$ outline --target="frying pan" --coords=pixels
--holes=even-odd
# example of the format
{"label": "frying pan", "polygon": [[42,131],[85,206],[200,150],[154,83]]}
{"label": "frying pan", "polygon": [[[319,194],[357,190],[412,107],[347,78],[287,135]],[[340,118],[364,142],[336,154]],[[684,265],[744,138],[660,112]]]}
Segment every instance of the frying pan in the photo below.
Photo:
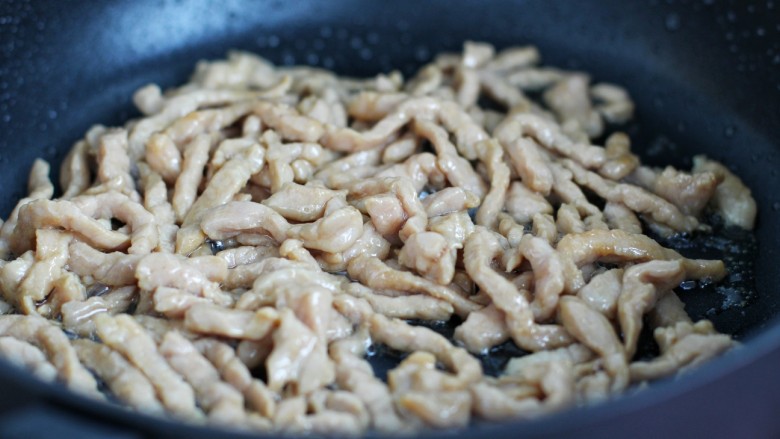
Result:
{"label": "frying pan", "polygon": [[[692,155],[704,152],[729,166],[751,187],[759,206],[755,249],[744,258],[750,274],[742,278],[744,303],[732,307],[723,291],[681,294],[694,316],[711,318],[720,330],[736,334],[743,346],[681,378],[668,380],[593,407],[578,408],[532,421],[474,425],[462,432],[424,433],[426,437],[489,435],[493,437],[658,437],[666,435],[693,437],[778,437],[780,433],[780,327],[778,323],[780,232],[778,218],[780,203],[780,37],[780,2],[710,1],[558,1],[528,0],[485,2],[458,0],[417,2],[405,1],[147,1],[80,2],[7,0],[0,2],[0,182],[3,192],[0,213],[5,217],[24,192],[27,173],[35,157],[42,157],[57,165],[71,145],[94,123],[116,125],[135,114],[129,98],[136,88],[152,81],[167,87],[184,81],[198,59],[222,57],[230,47],[255,51],[279,64],[305,63],[331,68],[342,74],[369,75],[399,67],[407,75],[441,50],[457,51],[465,39],[489,41],[500,47],[532,43],[538,46],[547,64],[590,72],[595,79],[626,85],[637,105],[637,122],[627,127],[637,152],[651,165],[689,165]],[[59,385],[41,383],[25,372],[0,361],[0,437],[210,437],[227,432],[146,417],[71,394]]]}

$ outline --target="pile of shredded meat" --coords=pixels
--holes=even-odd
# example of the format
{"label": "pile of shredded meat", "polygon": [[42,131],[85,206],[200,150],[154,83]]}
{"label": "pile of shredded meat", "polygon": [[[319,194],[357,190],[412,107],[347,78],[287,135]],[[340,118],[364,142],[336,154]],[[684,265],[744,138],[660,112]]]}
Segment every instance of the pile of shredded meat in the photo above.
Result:
{"label": "pile of shredded meat", "polygon": [[[722,261],[688,259],[643,234],[707,233],[702,213],[715,211],[729,224],[752,229],[757,208],[748,188],[724,166],[701,155],[691,171],[643,167],[624,133],[605,131],[629,120],[634,107],[625,89],[592,81],[587,74],[540,66],[535,47],[515,47],[496,52],[492,45],[468,42],[460,54],[442,54],[406,82],[398,72],[357,80],[310,67],[277,67],[250,53],[231,53],[227,60],[199,63],[190,83],[164,93],[154,84],[142,88],[132,97],[142,116],[120,128],[94,127],[70,151],[60,169],[61,196],[55,199],[47,162],[36,160],[29,179],[29,195],[21,200],[0,229],[0,352],[44,380],[57,381],[80,393],[119,402],[136,411],[221,426],[272,431],[358,434],[369,430],[392,433],[465,426],[474,419],[497,420],[528,418],[610,397],[634,386],[696,366],[735,345],[730,336],[718,333],[709,321],[692,321],[674,290],[682,281],[724,278]],[[511,360],[497,378],[485,375],[478,356],[507,341],[528,353]],[[400,352],[402,361],[380,380],[367,358],[372,345]],[[660,353],[656,358],[634,358],[643,325],[652,330]],[[418,322],[450,321],[459,325],[450,339]]]}

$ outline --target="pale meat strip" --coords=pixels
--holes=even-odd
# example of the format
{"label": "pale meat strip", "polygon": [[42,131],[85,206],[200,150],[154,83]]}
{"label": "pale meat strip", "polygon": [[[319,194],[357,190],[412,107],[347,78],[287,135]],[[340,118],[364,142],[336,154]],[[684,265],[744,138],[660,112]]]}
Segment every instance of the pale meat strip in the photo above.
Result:
{"label": "pale meat strip", "polygon": [[693,158],[694,163],[693,170],[694,174],[706,172],[711,172],[722,180],[718,185],[711,203],[728,224],[732,224],[748,230],[753,230],[757,213],[756,203],[752,196],[749,188],[733,173],[723,165],[704,156],[700,155]]}
{"label": "pale meat strip", "polygon": [[560,318],[565,328],[580,342],[597,353],[604,360],[604,367],[612,378],[611,391],[618,392],[626,388],[629,381],[629,373],[627,361],[631,354],[625,351],[610,321],[602,314],[593,309],[580,299],[573,296],[566,296],[561,299],[560,312]]}
{"label": "pale meat strip", "polygon": [[398,319],[390,319],[379,314],[374,314],[368,321],[370,334],[375,342],[382,343],[392,348],[408,352],[425,351],[434,355],[450,373],[445,374],[441,377],[443,385],[450,389],[464,389],[470,384],[479,380],[483,374],[481,364],[464,349],[453,346],[451,342],[441,335],[428,328],[412,326]]}
{"label": "pale meat strip", "polygon": [[456,314],[465,315],[480,308],[476,303],[470,301],[449,288],[432,282],[426,279],[418,277],[410,273],[393,269],[377,258],[360,256],[350,261],[347,268],[349,275],[370,288],[379,289],[391,289],[425,294],[449,303],[454,307]]}
{"label": "pale meat strip", "polygon": [[578,164],[570,160],[563,160],[564,165],[572,172],[577,183],[592,190],[599,196],[610,202],[623,204],[635,212],[648,215],[652,220],[676,231],[691,232],[697,229],[700,225],[697,219],[680,211],[675,205],[658,196],[648,192],[639,187],[621,183],[616,183],[604,179],[596,173],[587,170]]}
{"label": "pale meat strip", "polygon": [[182,168],[176,180],[174,193],[172,197],[172,205],[178,222],[182,221],[196,199],[198,187],[203,177],[203,170],[208,160],[208,156],[211,145],[211,140],[209,135],[200,135],[191,141],[184,150],[183,155]]}
{"label": "pale meat strip", "polygon": [[166,334],[159,347],[160,352],[165,358],[170,366],[184,378],[194,389],[197,399],[198,405],[206,411],[210,420],[216,423],[227,425],[239,425],[245,421],[244,400],[242,395],[230,385],[221,381],[217,370],[196,348],[191,342],[176,332],[172,331]]}
{"label": "pale meat strip", "polygon": [[346,191],[334,191],[323,187],[299,185],[293,182],[283,184],[279,190],[275,192],[267,199],[261,203],[272,208],[288,220],[300,222],[307,222],[314,221],[322,217],[325,212],[326,204],[335,197],[341,198],[346,201]]}
{"label": "pale meat strip", "polygon": [[222,240],[236,236],[242,233],[252,233],[267,234],[280,243],[286,239],[290,224],[278,213],[265,205],[249,201],[237,201],[221,205],[208,210],[204,215],[200,226],[207,237],[216,240]]}
{"label": "pale meat strip", "polygon": [[623,334],[626,351],[629,357],[636,351],[636,345],[643,323],[643,316],[654,307],[659,298],[686,279],[699,279],[695,269],[690,271],[681,259],[669,261],[652,261],[632,266],[626,269],[623,278],[623,290],[618,300],[618,318]]}
{"label": "pale meat strip", "polygon": [[39,348],[28,342],[23,341],[11,336],[2,336],[0,339],[0,352],[6,360],[16,365],[26,369],[42,380],[47,381],[54,381],[57,376],[57,369],[48,360],[43,352]]}
{"label": "pale meat strip", "polygon": [[330,379],[323,382],[318,382],[320,378],[329,378],[325,376],[311,375],[306,373],[311,359],[316,358],[317,336],[314,332],[296,317],[290,309],[283,309],[280,314],[280,328],[273,333],[274,347],[271,353],[266,360],[266,369],[268,376],[268,386],[272,391],[279,392],[289,383],[294,394],[304,394],[329,383]]}
{"label": "pale meat strip", "polygon": [[146,162],[151,169],[162,177],[167,184],[174,184],[182,169],[182,156],[178,148],[170,137],[161,133],[156,133],[150,137],[146,145]]}
{"label": "pale meat strip", "polygon": [[455,329],[454,335],[454,339],[462,343],[468,351],[477,354],[484,354],[492,347],[507,341],[510,337],[504,314],[495,305],[491,304],[482,309],[470,313],[465,321]]}
{"label": "pale meat strip", "polygon": [[[68,199],[79,194],[88,188],[90,184],[91,173],[89,168],[88,153],[89,146],[86,140],[79,140],[68,153],[64,159],[60,167],[60,186],[63,190],[61,198]],[[12,214],[9,219],[14,215]]]}
{"label": "pale meat strip", "polygon": [[437,162],[438,166],[446,176],[451,185],[460,187],[474,194],[482,200],[487,191],[487,186],[480,176],[476,173],[467,160],[459,155],[455,147],[449,140],[448,134],[444,128],[430,121],[418,118],[414,123],[413,128],[418,135],[429,140],[434,147],[438,158]]}
{"label": "pale meat strip", "polygon": [[605,272],[594,275],[587,284],[577,292],[577,296],[592,308],[601,313],[610,320],[614,320],[617,314],[617,303],[623,287],[622,281],[624,270],[619,268],[605,271]]}
{"label": "pale meat strip", "polygon": [[251,176],[262,169],[264,162],[265,150],[256,144],[251,146],[238,155],[232,158],[220,168],[183,218],[181,228],[177,234],[176,241],[176,253],[188,255],[204,242],[205,236],[201,229],[199,224],[208,210],[229,202],[247,183]]}
{"label": "pale meat strip", "polygon": [[276,401],[277,395],[271,392],[263,382],[253,377],[245,364],[237,357],[234,349],[225,344],[214,339],[203,339],[195,342],[195,346],[214,366],[219,371],[221,378],[242,393],[247,404],[262,417],[273,417],[276,409]]}
{"label": "pale meat strip", "polygon": [[675,372],[684,372],[724,352],[737,344],[728,335],[716,333],[709,321],[704,320],[693,324],[686,322],[680,322],[675,325],[664,328],[657,328],[654,335],[660,346],[662,351],[660,356],[650,361],[632,363],[630,369],[632,381],[641,381],[655,379],[670,375]]}
{"label": "pale meat strip", "polygon": [[83,277],[89,276],[99,283],[110,286],[126,286],[136,283],[135,273],[138,262],[144,255],[129,255],[121,252],[103,253],[80,241],[72,241],[69,247],[68,267],[74,273]]}
{"label": "pale meat strip", "polygon": [[504,313],[507,325],[512,338],[519,347],[532,351],[563,346],[571,343],[571,336],[559,325],[540,325],[535,322],[531,306],[525,298],[512,283],[491,268],[493,262],[503,251],[500,241],[495,234],[479,225],[466,241],[464,249],[464,263],[469,274],[482,291],[489,295],[496,308]]}
{"label": "pale meat strip", "polygon": [[481,201],[472,193],[460,187],[448,187],[423,198],[422,203],[426,210],[427,215],[431,217],[443,215],[450,213],[468,209],[479,206]]}
{"label": "pale meat strip", "polygon": [[144,166],[139,166],[139,170],[142,176],[142,181],[144,189],[143,196],[143,203],[145,208],[154,215],[155,220],[159,236],[159,243],[158,247],[159,251],[166,253],[171,253],[174,251],[176,234],[178,227],[175,222],[175,214],[171,204],[168,200],[168,190],[165,183],[160,175]]}
{"label": "pale meat strip", "polygon": [[553,214],[553,209],[549,202],[540,194],[529,189],[525,185],[515,181],[511,183],[507,193],[505,206],[508,213],[520,224],[525,224],[530,223],[536,214]]}
{"label": "pale meat strip", "polygon": [[197,420],[203,417],[202,412],[196,407],[194,391],[167,363],[163,357],[158,352],[156,344],[149,334],[129,315],[120,315],[112,317],[106,314],[100,314],[95,317],[95,322],[98,334],[105,344],[123,355],[149,379],[154,387],[164,407],[175,415],[188,419]]}
{"label": "pale meat strip", "polygon": [[57,370],[57,377],[71,389],[97,398],[102,399],[102,395],[98,392],[96,380],[83,366],[79,361],[76,353],[67,337],[61,329],[51,324],[48,320],[35,316],[6,315],[0,317],[0,335],[13,337],[20,340],[28,342],[40,348]]}
{"label": "pale meat strip", "polygon": [[620,229],[630,233],[641,234],[642,232],[642,226],[637,216],[629,209],[621,203],[607,202],[604,209],[604,216],[606,221],[610,228],[615,229]]}
{"label": "pale meat strip", "polygon": [[137,292],[135,286],[129,286],[116,289],[100,296],[93,296],[83,301],[75,300],[64,303],[61,308],[61,317],[63,327],[68,330],[83,337],[93,337],[95,333],[94,317],[98,314],[103,313],[115,314],[126,311],[133,303],[137,296]]}
{"label": "pale meat strip", "polygon": [[[54,188],[49,178],[50,165],[45,161],[37,158],[34,162],[28,178],[28,193],[27,197],[21,199],[16,205],[0,228],[0,255],[3,259],[7,259],[11,250],[11,243],[9,242],[17,227],[21,208],[32,201],[40,199],[50,199],[54,193]],[[16,251],[17,256],[24,252]]]}
{"label": "pale meat strip", "polygon": [[137,410],[148,413],[161,413],[165,410],[157,399],[155,390],[151,383],[144,374],[126,360],[122,355],[106,346],[86,339],[80,339],[73,342],[74,348],[81,362],[105,382],[113,395],[123,402]]}
{"label": "pale meat strip", "polygon": [[108,190],[114,190],[137,199],[138,195],[135,187],[134,180],[131,175],[131,162],[127,153],[128,145],[128,132],[124,129],[108,129],[100,138],[98,148],[97,159],[98,169],[97,176],[102,185]]}
{"label": "pale meat strip", "polygon": [[360,284],[352,283],[342,291],[356,297],[365,299],[375,311],[388,317],[404,319],[413,319],[441,321],[445,321],[449,319],[454,311],[452,305],[442,300],[423,295],[408,295],[396,297],[389,297],[374,293],[372,290]]}
{"label": "pale meat strip", "polygon": [[198,333],[232,338],[252,340],[261,340],[275,329],[279,321],[278,313],[272,308],[262,308],[255,312],[249,311],[228,309],[206,303],[198,303],[191,306],[184,315],[184,327],[189,330]]}
{"label": "pale meat strip", "polygon": [[9,239],[11,251],[17,254],[21,254],[34,247],[34,234],[37,229],[60,227],[66,230],[76,233],[90,245],[105,250],[115,250],[127,248],[130,240],[128,236],[118,232],[107,230],[101,223],[85,214],[75,205],[70,201],[35,200],[23,205],[19,212],[19,221]]}
{"label": "pale meat strip", "polygon": [[311,223],[291,225],[287,232],[287,237],[301,240],[304,247],[329,253],[338,253],[347,249],[355,243],[362,233],[363,229],[363,216],[355,207],[347,206],[334,211]]}
{"label": "pale meat strip", "polygon": [[559,255],[546,240],[526,234],[521,240],[518,248],[524,258],[530,262],[532,266],[535,280],[534,285],[534,299],[531,305],[536,320],[544,321],[552,317],[558,305],[558,300],[564,289],[564,275],[563,264]]}
{"label": "pale meat strip", "polygon": [[19,284],[15,292],[18,296],[11,302],[25,314],[38,313],[37,304],[45,299],[53,289],[55,281],[61,276],[68,258],[68,246],[71,240],[71,235],[54,230],[37,230],[36,235],[36,244],[35,261],[26,273],[26,277]]}
{"label": "pale meat strip", "polygon": [[433,232],[420,232],[408,238],[398,255],[398,262],[414,270],[425,278],[442,285],[447,285],[451,282],[454,275],[457,256],[457,250],[443,235]]}
{"label": "pale meat strip", "polygon": [[504,161],[503,151],[500,144],[493,140],[486,140],[478,146],[480,159],[485,165],[487,173],[490,178],[490,183],[488,192],[483,199],[476,216],[476,223],[487,227],[493,229],[497,228],[498,218],[498,213],[502,211],[506,201],[507,193],[510,183],[510,170]]}
{"label": "pale meat strip", "polygon": [[725,268],[722,261],[714,260],[695,260],[684,258],[676,252],[663,247],[655,241],[645,235],[632,234],[617,230],[592,230],[577,234],[570,234],[563,237],[556,247],[562,258],[566,275],[566,292],[576,292],[585,284],[581,273],[577,268],[598,261],[613,263],[630,261],[641,262],[652,260],[681,260],[687,270],[695,277],[704,277],[708,276],[714,279],[721,279],[725,274]]}

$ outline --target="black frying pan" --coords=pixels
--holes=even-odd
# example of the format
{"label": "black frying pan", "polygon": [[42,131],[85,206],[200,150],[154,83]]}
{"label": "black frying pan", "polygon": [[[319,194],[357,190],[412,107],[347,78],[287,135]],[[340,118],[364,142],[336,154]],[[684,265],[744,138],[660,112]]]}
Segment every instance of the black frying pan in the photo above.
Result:
{"label": "black frying pan", "polygon": [[[637,122],[627,128],[647,163],[685,166],[694,154],[704,152],[730,166],[752,189],[759,206],[756,253],[746,258],[755,277],[741,280],[746,306],[730,306],[723,290],[682,295],[694,315],[712,319],[718,328],[736,335],[744,346],[684,377],[655,384],[650,389],[589,408],[579,408],[534,421],[474,426],[462,435],[488,434],[496,438],[525,436],[630,437],[777,437],[780,433],[780,325],[777,321],[780,273],[776,260],[780,254],[780,175],[780,2],[704,1],[551,1],[538,0],[490,2],[466,1],[391,2],[333,1],[147,1],[81,2],[5,0],[0,3],[0,181],[3,189],[0,210],[4,217],[25,191],[24,182],[33,159],[40,156],[56,164],[92,123],[119,124],[135,114],[130,102],[131,91],[151,81],[168,87],[184,81],[198,59],[223,57],[229,47],[255,51],[275,62],[315,64],[353,75],[368,75],[398,67],[408,74],[441,50],[458,50],[464,39],[489,41],[499,46],[536,43],[547,64],[590,71],[596,79],[626,85],[637,105]],[[0,437],[212,437],[218,432],[145,417],[71,394],[60,386],[40,383],[25,372],[0,362]]]}

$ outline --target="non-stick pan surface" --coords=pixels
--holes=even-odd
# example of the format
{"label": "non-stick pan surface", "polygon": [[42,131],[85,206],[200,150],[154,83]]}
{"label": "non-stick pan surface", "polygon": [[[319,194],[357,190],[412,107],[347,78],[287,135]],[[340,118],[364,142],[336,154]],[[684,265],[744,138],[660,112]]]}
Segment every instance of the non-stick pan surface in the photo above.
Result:
{"label": "non-stick pan surface", "polygon": [[[780,327],[776,321],[780,299],[778,257],[780,253],[780,60],[780,3],[712,0],[628,2],[617,0],[589,1],[378,1],[156,1],[68,2],[56,1],[3,1],[0,5],[0,213],[5,216],[24,193],[27,173],[36,156],[57,164],[71,145],[94,123],[119,124],[135,114],[129,99],[134,89],[152,81],[168,87],[184,81],[198,59],[222,57],[230,47],[255,51],[280,64],[315,64],[351,75],[369,75],[399,67],[406,75],[441,50],[458,50],[464,40],[484,40],[502,46],[533,43],[539,47],[546,63],[589,71],[595,79],[626,85],[637,105],[637,122],[626,128],[635,140],[634,147],[649,164],[687,166],[694,154],[705,153],[729,165],[752,189],[759,206],[757,249],[746,261],[755,265],[739,291],[710,290],[699,294],[681,294],[694,314],[714,320],[719,329],[735,334],[745,345],[691,374],[592,408],[581,408],[534,421],[471,427],[461,435],[488,434],[495,437],[548,436],[606,437],[709,436],[769,437],[780,436],[780,384]],[[0,437],[118,436],[211,437],[216,432],[148,418],[75,396],[60,387],[37,382],[28,374],[0,361]]]}

